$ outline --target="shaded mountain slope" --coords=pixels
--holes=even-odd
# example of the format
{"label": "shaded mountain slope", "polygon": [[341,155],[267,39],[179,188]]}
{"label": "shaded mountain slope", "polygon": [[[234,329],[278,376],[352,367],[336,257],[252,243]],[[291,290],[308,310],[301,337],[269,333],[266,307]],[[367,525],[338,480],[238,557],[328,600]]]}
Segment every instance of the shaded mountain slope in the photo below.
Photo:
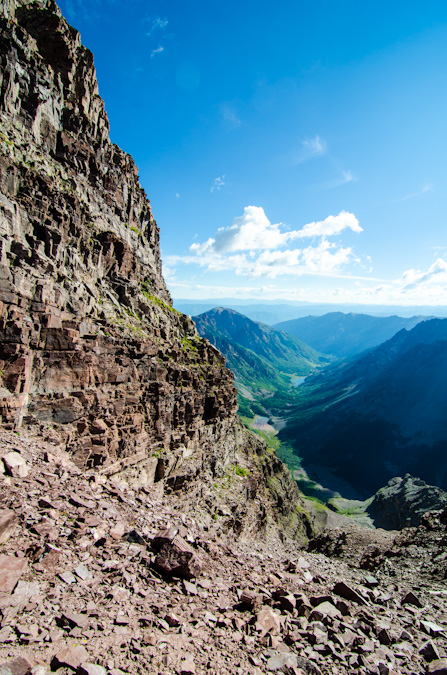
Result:
{"label": "shaded mountain slope", "polygon": [[409,330],[427,317],[418,316],[409,318],[405,318],[397,316],[381,317],[352,313],[332,312],[321,316],[308,316],[275,324],[274,327],[302,340],[318,351],[340,357],[349,357],[371,348],[375,347],[389,339],[403,328]]}
{"label": "shaded mountain slope", "polygon": [[391,478],[408,472],[444,489],[447,485],[447,320],[437,319],[420,323],[410,331],[401,331],[390,340],[369,353],[345,363],[328,368],[326,372],[310,378],[299,390],[300,403],[291,410],[287,428],[282,433],[282,437],[292,442],[296,451],[309,463],[328,467],[366,494],[374,492]]}

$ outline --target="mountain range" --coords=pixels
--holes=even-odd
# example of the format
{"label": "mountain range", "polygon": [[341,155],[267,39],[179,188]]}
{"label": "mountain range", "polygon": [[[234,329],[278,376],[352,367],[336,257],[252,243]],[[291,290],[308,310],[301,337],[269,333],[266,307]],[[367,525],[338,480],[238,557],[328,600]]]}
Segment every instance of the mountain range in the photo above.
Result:
{"label": "mountain range", "polygon": [[378,347],[347,362],[335,363],[324,372],[307,379],[299,389],[300,402],[290,408],[288,425],[279,436],[291,443],[304,462],[318,468],[324,466],[365,493],[372,494],[394,476],[403,475],[408,472],[444,489],[447,487],[447,319],[433,319],[417,324],[411,331],[401,330],[395,336]]}
{"label": "mountain range", "polygon": [[174,299],[174,307],[187,315],[196,316],[209,311],[217,306],[235,310],[253,320],[274,326],[281,322],[309,316],[322,316],[329,313],[337,312],[363,314],[381,317],[386,317],[393,315],[410,318],[414,316],[420,315],[426,318],[435,317],[447,317],[447,306],[393,306],[381,305],[313,303],[304,301],[298,302],[241,299],[228,297],[216,299],[209,298],[200,300]]}
{"label": "mountain range", "polygon": [[277,409],[282,412],[288,401],[294,398],[296,391],[293,381],[293,376],[307,376],[331,362],[331,358],[321,354],[298,339],[264,324],[252,320],[236,311],[218,307],[193,318],[200,336],[206,338],[225,355],[228,367],[233,371],[239,391],[240,412],[266,414],[266,403],[268,399],[268,410]]}
{"label": "mountain range", "polygon": [[383,317],[360,314],[337,312],[332,312],[319,316],[312,315],[278,323],[274,327],[304,341],[318,351],[340,357],[353,356],[363,351],[377,346],[394,336],[398,331],[404,328],[409,330],[428,317],[418,316],[407,318],[394,315]]}

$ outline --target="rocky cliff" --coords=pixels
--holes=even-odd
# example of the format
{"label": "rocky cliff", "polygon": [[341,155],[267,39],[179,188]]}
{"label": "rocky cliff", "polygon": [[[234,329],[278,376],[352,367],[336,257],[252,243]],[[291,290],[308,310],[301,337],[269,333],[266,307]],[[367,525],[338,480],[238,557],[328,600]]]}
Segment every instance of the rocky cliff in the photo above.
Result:
{"label": "rocky cliff", "polygon": [[390,530],[401,530],[407,527],[419,526],[425,513],[432,511],[441,511],[447,507],[447,493],[436,486],[427,485],[424,481],[407,473],[404,478],[396,477],[390,480],[387,485],[379,490],[375,495],[373,500],[367,510],[374,520],[374,526]]}
{"label": "rocky cliff", "polygon": [[[0,414],[3,427],[16,430],[25,425],[68,450],[77,467],[132,480],[136,487],[162,481],[169,490],[190,489],[196,497],[205,493],[212,481],[234,474],[247,480],[237,488],[246,498],[238,510],[241,517],[253,506],[251,523],[262,525],[275,518],[265,505],[280,500],[286,518],[293,515],[298,492],[282,466],[279,470],[285,493],[268,492],[265,476],[277,471],[276,461],[236,423],[237,400],[232,378],[220,353],[198,335],[192,320],[174,310],[160,270],[159,232],[132,158],[110,141],[108,119],[99,93],[92,54],[82,45],[78,32],[67,24],[53,0],[0,0],[0,221],[1,243],[0,300]],[[218,497],[208,495],[210,514]],[[237,530],[240,518],[230,514]]]}

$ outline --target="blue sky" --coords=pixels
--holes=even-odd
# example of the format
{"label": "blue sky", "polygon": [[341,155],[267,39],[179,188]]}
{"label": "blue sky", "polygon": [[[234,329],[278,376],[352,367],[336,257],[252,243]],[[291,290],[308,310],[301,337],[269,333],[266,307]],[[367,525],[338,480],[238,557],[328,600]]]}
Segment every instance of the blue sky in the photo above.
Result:
{"label": "blue sky", "polygon": [[100,90],[110,118],[112,140],[134,156],[160,228],[165,277],[174,298],[244,298],[392,304],[447,304],[447,128],[447,3],[443,0],[372,1],[294,0],[236,2],[145,0],[61,0],[60,7],[70,23],[80,30],[84,44],[94,52]]}

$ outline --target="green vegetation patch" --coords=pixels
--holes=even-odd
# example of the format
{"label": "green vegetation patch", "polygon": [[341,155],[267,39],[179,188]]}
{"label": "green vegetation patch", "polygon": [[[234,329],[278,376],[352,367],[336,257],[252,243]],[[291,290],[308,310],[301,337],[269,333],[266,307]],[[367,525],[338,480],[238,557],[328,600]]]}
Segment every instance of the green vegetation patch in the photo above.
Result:
{"label": "green vegetation patch", "polygon": [[180,315],[181,313],[170,305],[157,296],[153,294],[148,292],[144,287],[145,284],[143,284],[142,293],[144,297],[154,304],[158,305],[158,306],[167,311],[174,314]]}

